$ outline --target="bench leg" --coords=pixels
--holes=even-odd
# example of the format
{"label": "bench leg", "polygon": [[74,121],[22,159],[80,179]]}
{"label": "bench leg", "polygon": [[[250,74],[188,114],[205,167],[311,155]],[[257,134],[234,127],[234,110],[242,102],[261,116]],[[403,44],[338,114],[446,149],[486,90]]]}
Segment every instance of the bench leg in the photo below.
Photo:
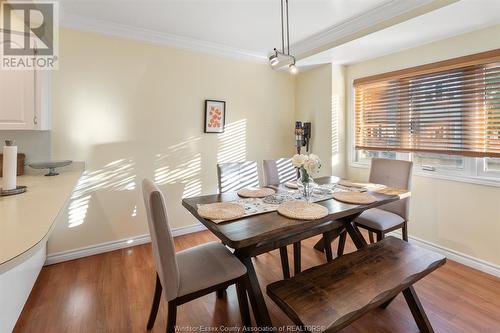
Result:
{"label": "bench leg", "polygon": [[387,308],[396,297],[397,296],[395,296],[391,298],[387,301],[381,305],[380,304],[380,308],[384,309]]}
{"label": "bench leg", "polygon": [[283,278],[286,279],[290,278],[290,273],[288,256],[287,247],[285,246],[286,247],[281,247],[279,248],[281,261],[283,274]]}
{"label": "bench leg", "polygon": [[403,294],[408,305],[410,309],[416,323],[421,333],[432,333],[434,332],[421,303],[413,287],[411,286],[404,290],[403,289]]}

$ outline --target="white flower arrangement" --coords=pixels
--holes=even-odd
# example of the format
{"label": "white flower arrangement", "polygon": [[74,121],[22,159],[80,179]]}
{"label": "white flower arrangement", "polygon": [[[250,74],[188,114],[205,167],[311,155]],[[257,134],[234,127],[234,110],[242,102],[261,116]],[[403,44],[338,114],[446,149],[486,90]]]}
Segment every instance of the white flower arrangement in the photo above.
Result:
{"label": "white flower arrangement", "polygon": [[321,161],[319,157],[317,155],[313,154],[306,155],[304,154],[295,154],[292,158],[292,162],[293,166],[297,168],[302,169],[309,175],[311,176],[316,175],[321,167]]}

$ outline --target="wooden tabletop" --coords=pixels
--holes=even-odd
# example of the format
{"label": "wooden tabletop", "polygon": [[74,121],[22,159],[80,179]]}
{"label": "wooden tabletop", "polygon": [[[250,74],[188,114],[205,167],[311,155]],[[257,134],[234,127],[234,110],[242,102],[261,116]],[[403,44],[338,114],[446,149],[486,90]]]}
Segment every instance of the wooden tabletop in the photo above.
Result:
{"label": "wooden tabletop", "polygon": [[[226,244],[232,248],[237,249],[254,246],[297,234],[314,227],[316,227],[328,221],[336,220],[343,217],[359,213],[367,209],[372,208],[392,202],[400,199],[399,195],[386,195],[373,192],[368,192],[377,198],[377,202],[367,205],[358,205],[342,203],[333,199],[328,199],[317,203],[327,208],[329,212],[327,216],[321,219],[311,221],[290,219],[281,215],[276,212],[273,212],[250,216],[236,220],[219,223],[215,223],[210,220],[205,219],[198,215],[197,210],[197,204],[206,204],[218,202],[226,202],[241,199],[236,192],[201,196],[182,199],[182,204],[189,211],[203,224]],[[326,184],[335,182],[339,179],[336,177],[323,177],[314,180],[319,184]],[[279,186],[275,188],[279,191],[284,190]]]}

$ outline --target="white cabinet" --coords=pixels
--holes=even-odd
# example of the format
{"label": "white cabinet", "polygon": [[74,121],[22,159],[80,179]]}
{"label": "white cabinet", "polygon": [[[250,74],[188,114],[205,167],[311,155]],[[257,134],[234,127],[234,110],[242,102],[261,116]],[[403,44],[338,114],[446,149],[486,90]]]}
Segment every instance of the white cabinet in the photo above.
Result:
{"label": "white cabinet", "polygon": [[49,129],[49,102],[50,72],[44,71],[0,70],[0,130],[45,130]]}

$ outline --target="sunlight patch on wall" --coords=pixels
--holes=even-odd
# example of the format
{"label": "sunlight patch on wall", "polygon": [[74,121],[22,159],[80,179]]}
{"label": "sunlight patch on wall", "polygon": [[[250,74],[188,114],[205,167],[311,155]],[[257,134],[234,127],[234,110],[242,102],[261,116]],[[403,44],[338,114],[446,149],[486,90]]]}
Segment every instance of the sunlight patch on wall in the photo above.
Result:
{"label": "sunlight patch on wall", "polygon": [[136,176],[134,173],[134,163],[132,159],[128,158],[124,158],[109,163],[102,168],[97,170],[84,172],[77,184],[71,196],[68,211],[68,227],[71,228],[78,226],[84,223],[87,213],[92,194],[97,191],[108,190],[114,191],[133,190],[136,188]]}
{"label": "sunlight patch on wall", "polygon": [[339,153],[339,115],[341,111],[340,99],[340,95],[332,95],[331,108],[331,142],[332,154]]}
{"label": "sunlight patch on wall", "polygon": [[297,169],[293,166],[290,158],[282,158],[277,160],[276,165],[277,166],[279,182],[283,183],[288,181],[297,179]]}
{"label": "sunlight patch on wall", "polygon": [[242,162],[245,161],[247,157],[246,144],[246,131],[247,123],[246,118],[232,123],[225,125],[225,132],[218,135],[219,145],[218,143],[217,163],[238,162]]}
{"label": "sunlight patch on wall", "polygon": [[193,137],[181,143],[170,146],[165,153],[156,154],[154,163],[155,167],[154,174],[154,180],[157,185],[176,184],[183,184],[184,186],[182,197],[188,197],[201,194],[202,185],[200,177],[201,175],[201,153],[192,153],[197,150],[193,145],[200,141],[199,137]]}

